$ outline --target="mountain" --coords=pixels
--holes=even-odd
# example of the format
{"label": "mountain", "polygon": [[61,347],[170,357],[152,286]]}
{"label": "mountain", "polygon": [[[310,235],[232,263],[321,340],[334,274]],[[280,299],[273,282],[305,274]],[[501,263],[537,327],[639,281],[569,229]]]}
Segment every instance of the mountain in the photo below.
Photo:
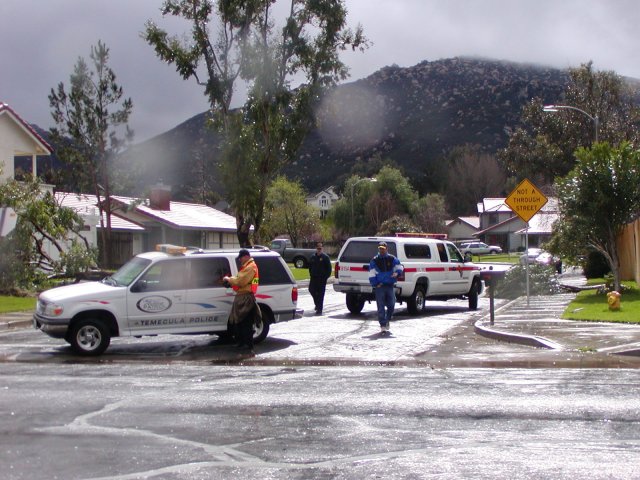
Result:
{"label": "mountain", "polygon": [[[509,133],[518,125],[523,106],[535,97],[541,97],[545,103],[557,103],[568,82],[568,71],[539,66],[486,59],[457,57],[430,62],[426,61],[411,67],[388,66],[363,79],[337,86],[328,93],[317,111],[318,127],[308,134],[295,160],[285,171],[288,176],[299,179],[310,192],[335,183],[341,177],[349,174],[353,166],[377,156],[389,158],[402,167],[409,176],[428,178],[431,174],[444,168],[440,158],[453,147],[468,143],[480,145],[489,154],[507,145]],[[211,157],[219,138],[206,127],[207,113],[193,117],[169,131],[131,148],[126,157],[126,163],[139,173],[139,186],[146,187],[160,181],[172,185],[175,198],[189,200],[190,185],[201,161]],[[223,191],[214,171],[213,176],[216,189]]]}

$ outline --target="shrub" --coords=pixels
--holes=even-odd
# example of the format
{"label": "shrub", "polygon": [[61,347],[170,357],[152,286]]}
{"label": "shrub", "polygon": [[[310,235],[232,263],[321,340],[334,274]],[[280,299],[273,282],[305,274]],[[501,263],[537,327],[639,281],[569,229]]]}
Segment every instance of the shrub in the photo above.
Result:
{"label": "shrub", "polygon": [[[530,295],[550,295],[560,293],[560,288],[557,281],[554,268],[549,266],[529,264],[529,291]],[[508,270],[503,281],[497,284],[495,297],[513,299],[526,294],[526,267],[521,265],[517,265]]]}

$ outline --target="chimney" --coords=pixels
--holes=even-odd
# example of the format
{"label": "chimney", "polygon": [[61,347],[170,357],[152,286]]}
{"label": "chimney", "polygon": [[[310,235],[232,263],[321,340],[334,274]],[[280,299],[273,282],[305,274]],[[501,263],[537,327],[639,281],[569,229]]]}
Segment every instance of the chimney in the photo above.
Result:
{"label": "chimney", "polygon": [[163,184],[164,183],[160,182],[152,187],[150,192],[149,199],[149,205],[151,209],[157,210],[170,211],[171,187]]}

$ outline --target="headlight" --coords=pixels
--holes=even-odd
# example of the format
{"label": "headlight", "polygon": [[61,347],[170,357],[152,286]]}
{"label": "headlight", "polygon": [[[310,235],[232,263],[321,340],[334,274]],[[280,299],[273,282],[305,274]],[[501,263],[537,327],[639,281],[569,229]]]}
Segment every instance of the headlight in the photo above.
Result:
{"label": "headlight", "polygon": [[38,304],[38,309],[37,307],[38,312],[44,316],[52,317],[56,317],[61,315],[64,310],[62,306],[57,304],[43,301],[39,299]]}

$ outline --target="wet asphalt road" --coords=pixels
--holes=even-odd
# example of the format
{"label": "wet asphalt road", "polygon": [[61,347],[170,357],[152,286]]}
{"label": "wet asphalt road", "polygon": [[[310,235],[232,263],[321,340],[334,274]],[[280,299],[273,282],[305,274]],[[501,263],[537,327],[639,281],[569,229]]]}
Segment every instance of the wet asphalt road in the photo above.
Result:
{"label": "wet asphalt road", "polygon": [[[366,305],[362,315],[347,315],[343,296],[328,292],[325,314],[276,325],[254,359],[239,357],[233,347],[208,336],[115,339],[107,353],[96,360],[74,357],[64,342],[27,328],[0,333],[0,408],[3,420],[0,438],[0,469],[3,479],[289,479],[439,479],[640,478],[636,468],[640,452],[640,378],[636,369],[558,369],[560,356],[540,362],[541,355],[579,355],[571,352],[552,352],[484,338],[473,333],[474,319],[486,313],[487,299],[481,299],[480,312],[469,314],[464,301],[433,302],[420,317],[409,317],[400,305],[389,338],[379,337],[374,305]],[[300,305],[308,311],[313,310],[307,292],[301,291]],[[572,364],[586,367],[593,356],[584,353]]]}
{"label": "wet asphalt road", "polygon": [[640,450],[640,378],[635,370],[591,369],[436,369],[420,367],[286,367],[149,364],[53,364],[7,363],[0,369],[2,425],[0,440],[0,468],[3,480],[76,479],[361,479],[365,478],[404,479],[637,479]]}

